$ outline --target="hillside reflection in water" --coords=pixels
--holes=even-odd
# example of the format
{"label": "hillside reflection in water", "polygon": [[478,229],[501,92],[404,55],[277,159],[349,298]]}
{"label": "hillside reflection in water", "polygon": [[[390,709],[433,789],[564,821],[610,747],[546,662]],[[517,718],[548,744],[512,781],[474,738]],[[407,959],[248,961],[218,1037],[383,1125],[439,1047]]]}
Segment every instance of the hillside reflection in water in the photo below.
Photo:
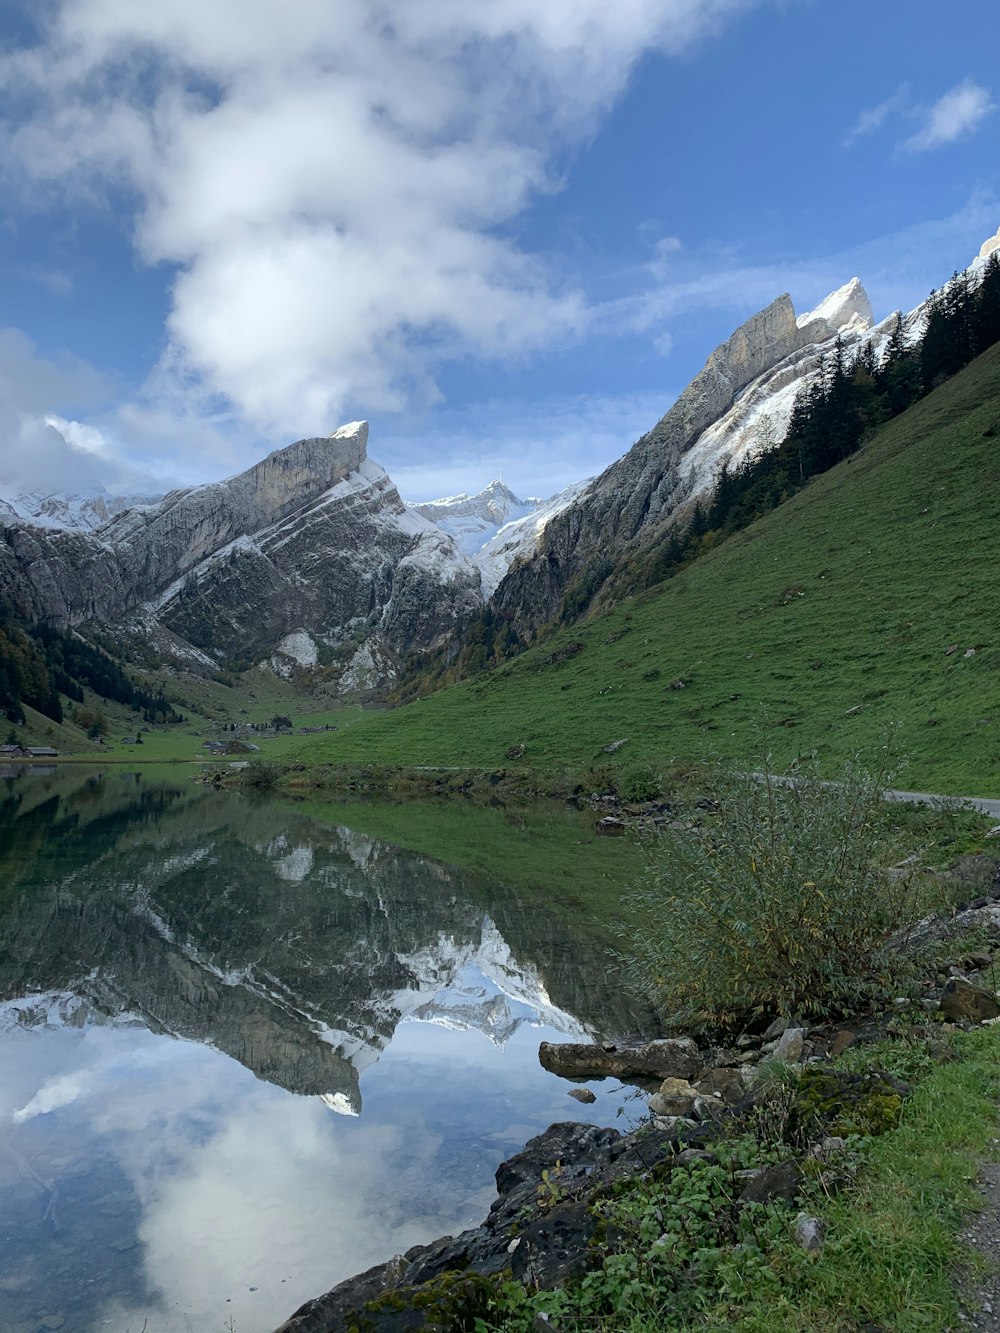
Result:
{"label": "hillside reflection in water", "polygon": [[[60,770],[6,778],[0,791],[0,1327],[34,1332],[45,1319],[64,1319],[66,1329],[224,1330],[270,1330],[304,1300],[348,1275],[416,1243],[477,1223],[488,1206],[496,1164],[554,1119],[614,1120],[625,1094],[596,1083],[597,1104],[582,1108],[536,1063],[539,1039],[628,1031],[636,1023],[609,970],[603,934],[574,895],[520,869],[533,851],[606,880],[631,872],[628,850],[588,847],[588,824],[565,811],[531,823],[502,811],[468,813],[468,837],[489,848],[497,872],[489,877],[455,849],[455,812],[327,811],[322,819],[284,803],[254,804],[178,777]],[[371,830],[403,820],[422,830],[410,845],[433,846],[437,819],[449,861],[410,851]]]}

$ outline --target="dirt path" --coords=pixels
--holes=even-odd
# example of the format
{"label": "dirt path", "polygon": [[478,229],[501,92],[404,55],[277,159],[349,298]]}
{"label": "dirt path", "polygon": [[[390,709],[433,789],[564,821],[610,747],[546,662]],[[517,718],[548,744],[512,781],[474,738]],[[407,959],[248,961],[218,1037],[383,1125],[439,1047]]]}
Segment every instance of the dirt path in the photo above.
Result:
{"label": "dirt path", "polygon": [[920,792],[893,790],[887,790],[883,793],[888,800],[932,805],[936,803],[957,804],[964,808],[977,810],[1000,820],[1000,799],[993,799],[969,797],[950,797]]}
{"label": "dirt path", "polygon": [[987,1161],[981,1165],[978,1188],[985,1200],[983,1209],[972,1218],[962,1235],[961,1239],[991,1265],[993,1270],[962,1298],[962,1326],[984,1333],[1000,1333],[1000,1203],[1000,1161]]}

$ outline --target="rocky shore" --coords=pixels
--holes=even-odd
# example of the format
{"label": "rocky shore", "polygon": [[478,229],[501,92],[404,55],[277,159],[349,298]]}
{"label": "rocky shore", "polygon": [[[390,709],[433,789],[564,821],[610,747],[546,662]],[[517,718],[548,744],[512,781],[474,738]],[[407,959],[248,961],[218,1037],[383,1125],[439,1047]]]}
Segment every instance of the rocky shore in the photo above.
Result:
{"label": "rocky shore", "polygon": [[937,969],[923,980],[919,996],[899,997],[882,1013],[822,1026],[763,1020],[728,1044],[701,1044],[690,1038],[671,1038],[639,1044],[541,1044],[540,1059],[545,1068],[568,1079],[615,1077],[650,1090],[648,1121],[631,1133],[567,1121],[553,1125],[496,1170],[497,1198],[481,1226],[412,1249],[346,1281],[300,1308],[277,1333],[400,1333],[421,1330],[473,1328],[492,1309],[503,1281],[513,1280],[532,1290],[555,1288],[584,1277],[600,1255],[615,1251],[617,1236],[603,1204],[631,1180],[661,1178],[673,1191],[675,1175],[718,1160],[719,1146],[765,1114],[773,1082],[761,1074],[777,1065],[795,1068],[794,1096],[782,1106],[789,1148],[779,1161],[763,1152],[760,1162],[737,1173],[731,1190],[734,1215],[753,1203],[788,1207],[798,1241],[808,1249],[822,1245],[822,1227],[806,1213],[795,1214],[804,1180],[826,1175],[832,1189],[844,1182],[840,1153],[849,1134],[877,1134],[895,1126],[910,1088],[886,1069],[851,1072],[833,1062],[847,1050],[893,1036],[918,1045],[934,1062],[954,1059],[951,1034],[1000,1018],[993,970],[1000,959],[1000,885],[994,880],[988,892],[951,917],[929,919],[918,929],[921,944],[938,946]]}
{"label": "rocky shore", "polygon": [[[800,1126],[787,1157],[744,1169],[732,1186],[735,1212],[750,1204],[776,1204],[795,1210],[804,1179],[827,1171],[835,1185],[844,1175],[836,1156],[849,1133],[880,1133],[895,1126],[909,1088],[886,1070],[849,1073],[830,1062],[850,1047],[896,1036],[920,1045],[934,1062],[952,1060],[951,1034],[1000,1017],[992,971],[1000,958],[1000,884],[949,920],[924,922],[924,936],[955,941],[955,955],[925,979],[920,998],[900,998],[884,1013],[817,1027],[778,1019],[734,1039],[731,1045],[700,1045],[688,1037],[625,1045],[540,1044],[540,1064],[566,1078],[616,1077],[649,1088],[649,1121],[628,1133],[568,1121],[553,1125],[496,1170],[497,1199],[481,1226],[416,1247],[347,1281],[298,1309],[278,1333],[334,1333],[473,1328],[477,1317],[486,1317],[505,1279],[535,1290],[554,1288],[584,1276],[602,1253],[615,1249],[616,1239],[602,1205],[627,1181],[689,1171],[701,1162],[715,1161],[720,1142],[744,1130],[770,1093],[760,1070],[770,1061],[796,1066],[796,1094],[782,1113]],[[802,1212],[796,1222],[796,1234],[807,1248],[821,1244],[821,1230]],[[972,935],[993,941],[964,952],[960,941]]]}

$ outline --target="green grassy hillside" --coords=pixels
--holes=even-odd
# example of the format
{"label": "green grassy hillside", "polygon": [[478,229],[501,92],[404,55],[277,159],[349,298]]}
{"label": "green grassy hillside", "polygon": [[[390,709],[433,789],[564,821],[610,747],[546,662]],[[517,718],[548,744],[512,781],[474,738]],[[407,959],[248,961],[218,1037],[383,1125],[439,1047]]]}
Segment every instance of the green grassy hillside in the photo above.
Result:
{"label": "green grassy hillside", "polygon": [[[303,763],[507,767],[528,766],[553,773],[608,761],[601,747],[627,738],[610,762],[625,767],[758,753],[762,717],[769,721],[768,746],[781,766],[812,755],[831,772],[849,755],[877,746],[883,723],[899,723],[898,748],[909,757],[906,786],[983,795],[1000,795],[1000,585],[995,562],[1000,540],[1000,346],[996,347],[889,425],[856,457],[818,478],[794,499],[708,554],[681,575],[601,616],[557,635],[511,663],[399,710],[373,717],[345,732],[303,741],[293,754]],[[506,758],[509,747],[522,747],[523,757]]]}

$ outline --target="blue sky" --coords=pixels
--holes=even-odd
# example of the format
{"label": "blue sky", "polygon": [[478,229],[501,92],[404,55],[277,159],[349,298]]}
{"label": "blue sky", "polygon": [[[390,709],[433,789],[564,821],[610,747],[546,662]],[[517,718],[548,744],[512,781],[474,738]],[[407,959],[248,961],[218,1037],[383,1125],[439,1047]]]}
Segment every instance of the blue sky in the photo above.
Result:
{"label": "blue sky", "polygon": [[650,427],[735,325],[787,289],[801,313],[857,273],[880,316],[913,305],[971,257],[1000,223],[1000,81],[994,72],[1000,17],[984,0],[879,0],[545,0],[495,0],[477,7],[460,0],[167,0],[155,9],[124,0],[0,4],[0,201],[4,308],[0,314],[0,487],[151,489],[226,475],[293,439],[367,416],[372,454],[413,500],[481,486],[499,472],[521,494],[548,494],[607,465]]}

